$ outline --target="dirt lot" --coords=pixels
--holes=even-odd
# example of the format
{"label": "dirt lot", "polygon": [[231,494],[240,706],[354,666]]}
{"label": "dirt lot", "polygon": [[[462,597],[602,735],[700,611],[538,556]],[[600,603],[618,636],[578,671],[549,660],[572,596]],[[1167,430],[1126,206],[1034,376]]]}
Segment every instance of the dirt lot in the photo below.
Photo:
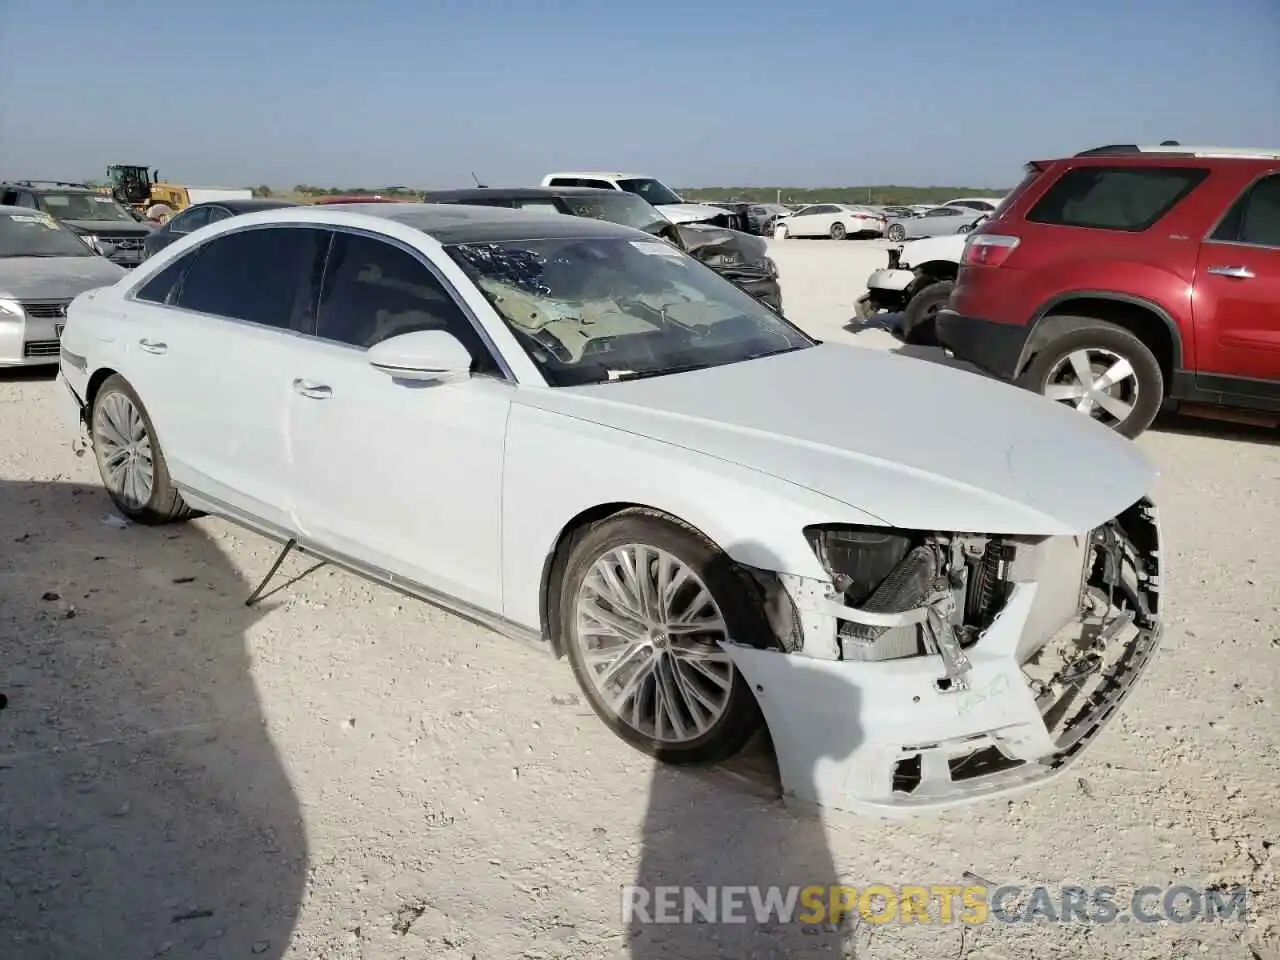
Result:
{"label": "dirt lot", "polygon": [[[75,459],[55,415],[52,382],[18,375],[0,380],[1,689],[9,698],[0,720],[0,957],[73,958],[572,958],[578,960],[856,956],[866,958],[1280,958],[1280,713],[1280,450],[1267,433],[1173,421],[1139,440],[1164,471],[1158,491],[1167,543],[1168,629],[1161,656],[1120,717],[1072,773],[1022,800],[991,802],[947,816],[889,824],[834,816],[824,824],[783,809],[761,776],[660,771],[608,733],[581,701],[566,664],[344,573],[296,559],[285,568],[296,579],[251,610],[242,601],[273,559],[273,545],[214,519],[162,530],[116,526],[89,459]],[[958,884],[966,870],[999,885],[1248,884],[1252,923],[855,925],[850,929],[684,925],[628,929],[619,918],[620,884]],[[877,244],[790,241],[776,244],[789,314],[820,337],[841,338],[866,275],[884,256]],[[901,425],[927,443],[932,430],[983,430],[958,411],[940,410],[934,423]],[[893,397],[853,417],[893,417]],[[879,348],[894,342],[877,330],[853,338]]]}

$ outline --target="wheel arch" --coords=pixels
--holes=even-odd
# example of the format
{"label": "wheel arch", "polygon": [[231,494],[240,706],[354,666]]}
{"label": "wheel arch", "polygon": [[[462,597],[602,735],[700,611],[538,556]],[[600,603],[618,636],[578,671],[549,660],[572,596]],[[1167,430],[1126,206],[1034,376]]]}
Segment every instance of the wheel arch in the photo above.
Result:
{"label": "wheel arch", "polygon": [[86,412],[91,411],[98,392],[107,379],[114,375],[118,375],[118,371],[108,367],[102,367],[95,370],[88,380],[85,392],[84,401]]}
{"label": "wheel arch", "polygon": [[1181,333],[1176,322],[1168,311],[1153,301],[1133,295],[1106,291],[1084,290],[1061,294],[1050,300],[1037,311],[1032,322],[1031,331],[1021,352],[1015,374],[1020,375],[1040,349],[1055,336],[1082,327],[1091,319],[1108,322],[1127,330],[1145,343],[1155,355],[1164,375],[1167,390],[1177,370],[1182,369],[1184,353]]}
{"label": "wheel arch", "polygon": [[937,282],[954,281],[958,278],[959,264],[949,260],[936,259],[927,261],[913,267],[919,277],[917,281],[920,289]]}
{"label": "wheel arch", "polygon": [[642,513],[687,529],[711,543],[716,542],[700,529],[668,511],[646,504],[624,501],[618,501],[595,505],[580,511],[562,527],[544,561],[539,586],[538,603],[540,614],[540,628],[549,645],[554,657],[558,659],[564,655],[562,647],[558,605],[555,601],[559,593],[565,567],[577,537],[592,526],[622,513]]}

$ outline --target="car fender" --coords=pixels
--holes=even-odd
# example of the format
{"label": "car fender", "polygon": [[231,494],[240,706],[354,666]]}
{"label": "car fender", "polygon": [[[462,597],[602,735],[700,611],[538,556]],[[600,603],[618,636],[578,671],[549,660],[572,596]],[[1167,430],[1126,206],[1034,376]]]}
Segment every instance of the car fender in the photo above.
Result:
{"label": "car fender", "polygon": [[1172,367],[1175,371],[1183,368],[1186,361],[1183,336],[1180,328],[1170,311],[1156,300],[1126,292],[1104,289],[1076,289],[1058,293],[1044,302],[1034,314],[1027,339],[1020,355],[1017,368],[1020,372],[1034,352],[1039,342],[1037,335],[1043,336],[1055,313],[1061,314],[1061,308],[1075,301],[1100,300],[1144,309],[1159,319],[1168,330],[1173,344]]}
{"label": "car fender", "polygon": [[817,523],[885,524],[881,519],[807,489],[703,453],[517,402],[508,423],[502,504],[503,613],[506,618],[529,629],[541,630],[543,576],[562,535],[580,518],[604,506],[640,506],[658,510],[692,526],[740,564],[820,580],[829,578],[803,535],[804,526]]}

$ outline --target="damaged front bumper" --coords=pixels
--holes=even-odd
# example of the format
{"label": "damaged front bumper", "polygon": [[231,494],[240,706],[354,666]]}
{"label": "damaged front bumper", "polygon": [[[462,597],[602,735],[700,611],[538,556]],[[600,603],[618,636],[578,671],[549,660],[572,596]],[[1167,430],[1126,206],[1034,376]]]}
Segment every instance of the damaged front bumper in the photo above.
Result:
{"label": "damaged front bumper", "polygon": [[[1003,540],[999,610],[979,629],[963,626],[965,597],[954,598],[940,578],[933,582],[928,602],[900,612],[880,613],[869,600],[859,608],[845,607],[834,583],[779,577],[797,629],[789,650],[761,650],[727,643],[726,650],[755,693],[769,726],[785,794],[793,800],[857,813],[898,816],[946,808],[1034,786],[1060,774],[1096,738],[1147,667],[1160,639],[1160,531],[1155,505],[1144,499],[1087,536]],[[895,651],[885,659],[867,658],[867,652],[881,642],[900,643],[918,630],[921,653]],[[961,550],[971,548],[973,539],[956,537]]]}

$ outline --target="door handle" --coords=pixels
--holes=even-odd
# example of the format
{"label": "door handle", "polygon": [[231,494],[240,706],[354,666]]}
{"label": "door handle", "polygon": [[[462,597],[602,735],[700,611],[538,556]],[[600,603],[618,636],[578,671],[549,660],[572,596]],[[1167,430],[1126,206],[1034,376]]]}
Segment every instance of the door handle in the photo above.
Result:
{"label": "door handle", "polygon": [[162,354],[166,353],[168,348],[166,343],[153,341],[146,338],[139,339],[139,344],[144,351],[153,354]]}
{"label": "door handle", "polygon": [[293,380],[293,391],[302,396],[314,399],[329,399],[332,395],[332,389],[328,386],[299,378]]}
{"label": "door handle", "polygon": [[1214,266],[1207,269],[1209,274],[1239,279],[1250,279],[1256,276],[1247,266],[1232,265],[1234,266]]}

